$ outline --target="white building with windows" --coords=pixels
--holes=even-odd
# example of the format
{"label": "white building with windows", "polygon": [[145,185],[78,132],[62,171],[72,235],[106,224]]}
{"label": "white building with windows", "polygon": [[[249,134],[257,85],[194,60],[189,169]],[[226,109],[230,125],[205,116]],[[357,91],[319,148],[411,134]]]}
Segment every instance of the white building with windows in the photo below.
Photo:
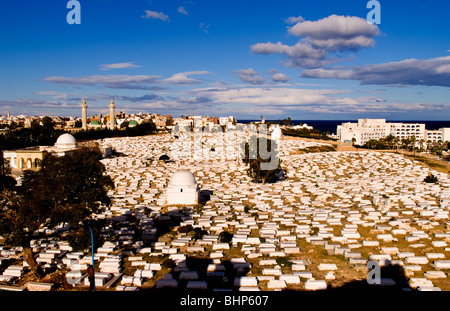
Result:
{"label": "white building with windows", "polygon": [[364,145],[368,141],[372,139],[379,139],[388,136],[391,132],[390,126],[387,124],[385,119],[359,119],[358,123],[354,123],[348,122],[337,126],[337,135],[338,139],[344,142],[351,143],[354,141],[356,145]]}
{"label": "white building with windows", "polygon": [[337,137],[340,141],[350,143],[354,140],[356,145],[363,145],[367,142],[372,139],[378,140],[387,136],[392,135],[399,138],[400,140],[415,137],[417,147],[421,141],[427,142],[428,141],[436,142],[440,140],[444,141],[450,141],[450,128],[442,128],[438,130],[426,130],[425,124],[415,123],[406,123],[388,122],[384,119],[359,119],[357,123],[348,122],[337,126]]}
{"label": "white building with windows", "polygon": [[450,142],[450,128],[442,128],[440,129],[442,132],[442,139],[445,143],[446,141]]}
{"label": "white building with windows", "polygon": [[219,124],[222,125],[233,125],[236,121],[236,120],[233,116],[229,116],[227,117],[220,117],[219,120]]}
{"label": "white building with windows", "polygon": [[179,126],[177,127],[179,131],[183,131],[188,130],[194,125],[194,121],[189,119],[179,118],[173,118],[174,124]]}
{"label": "white building with windows", "polygon": [[389,123],[384,119],[359,119],[357,123],[348,122],[337,126],[337,136],[339,140],[350,143],[354,140],[356,145],[363,145],[367,142],[372,139],[378,140],[391,134],[392,135],[400,139],[412,138],[410,137],[415,136],[417,142],[425,138],[425,124],[411,123]]}
{"label": "white building with windows", "polygon": [[436,143],[440,141],[443,142],[450,142],[450,128],[442,128],[438,130],[427,130],[426,133],[426,137],[425,141],[428,142]]}
{"label": "white building with windows", "polygon": [[414,123],[416,124],[394,123],[386,123],[389,124],[391,128],[391,132],[389,133],[398,138],[401,139],[399,140],[404,139],[410,138],[413,136],[415,136],[417,142],[418,142],[423,139],[425,139],[426,133],[425,124],[420,124]]}
{"label": "white building with windows", "polygon": [[443,141],[443,133],[442,129],[438,130],[427,130],[426,132],[426,136],[425,141],[435,143],[439,141]]}

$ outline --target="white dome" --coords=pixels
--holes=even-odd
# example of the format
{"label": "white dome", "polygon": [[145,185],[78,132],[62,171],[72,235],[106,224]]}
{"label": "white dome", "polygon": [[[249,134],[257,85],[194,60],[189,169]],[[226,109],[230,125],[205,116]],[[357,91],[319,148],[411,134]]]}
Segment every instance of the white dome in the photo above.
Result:
{"label": "white dome", "polygon": [[170,184],[172,186],[187,186],[196,185],[196,183],[194,175],[188,170],[182,169],[174,173],[171,179]]}
{"label": "white dome", "polygon": [[55,147],[61,149],[76,148],[77,146],[77,142],[75,138],[70,134],[67,133],[60,135],[55,144]]}
{"label": "white dome", "polygon": [[283,136],[282,130],[277,126],[277,127],[272,128],[271,139],[276,141],[277,140],[281,139]]}

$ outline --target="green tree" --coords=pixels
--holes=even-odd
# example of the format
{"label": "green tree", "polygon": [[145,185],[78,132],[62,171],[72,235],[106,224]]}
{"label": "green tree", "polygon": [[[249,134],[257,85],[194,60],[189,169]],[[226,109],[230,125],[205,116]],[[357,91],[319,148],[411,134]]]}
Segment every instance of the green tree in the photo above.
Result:
{"label": "green tree", "polygon": [[53,130],[55,124],[52,118],[48,116],[46,116],[42,118],[41,121],[43,128],[47,130]]}
{"label": "green tree", "polygon": [[91,239],[86,233],[84,240],[80,232],[87,229],[82,225],[84,221],[88,220],[91,214],[100,212],[102,203],[107,205],[111,202],[107,194],[108,189],[113,188],[114,184],[109,176],[105,175],[105,168],[99,160],[99,155],[88,149],[84,148],[69,155],[59,157],[52,155],[46,155],[43,160],[41,169],[37,171],[25,171],[23,177],[22,184],[10,193],[4,192],[1,197],[0,214],[0,234],[4,236],[7,244],[23,247],[25,260],[38,278],[42,276],[42,270],[35,260],[30,244],[31,240],[37,236],[37,230],[42,227],[53,228],[60,224],[68,223],[73,230],[72,235],[80,235],[71,239],[73,247],[77,247],[76,243],[86,244],[86,240]]}
{"label": "green tree", "polygon": [[11,170],[7,164],[6,165],[5,160],[3,156],[3,152],[4,151],[0,150],[0,194],[4,192],[8,192],[8,193],[13,189],[16,184],[16,180],[11,176],[10,175]]}
{"label": "green tree", "polygon": [[120,126],[120,129],[124,129],[128,127],[129,125],[129,121],[123,121]]}
{"label": "green tree", "polygon": [[232,241],[233,235],[234,234],[232,234],[227,231],[222,231],[219,235],[219,242],[224,243],[230,243]]}
{"label": "green tree", "polygon": [[281,120],[281,124],[284,125],[291,125],[292,123],[292,121],[290,117],[289,117],[286,119]]}
{"label": "green tree", "polygon": [[[272,183],[277,181],[282,170],[280,164],[282,163],[278,157],[278,147],[276,142],[269,139],[265,137],[260,137],[252,136],[249,141],[256,141],[256,144],[252,144],[252,148],[250,148],[251,143],[250,145],[247,141],[245,144],[245,154],[244,163],[248,165],[247,171],[250,178],[252,178],[254,182],[261,182],[264,184],[267,182]],[[278,161],[273,169],[265,169],[261,166],[264,164],[267,164],[272,161]],[[261,156],[261,151],[266,152],[271,155],[268,159],[264,159]],[[264,150],[264,146],[266,146],[266,150]],[[276,154],[276,158],[273,158]]]}
{"label": "green tree", "polygon": [[391,134],[390,134],[384,138],[384,140],[388,148],[389,149],[393,149],[393,147],[395,143],[395,136],[394,136]]}
{"label": "green tree", "polygon": [[417,139],[415,135],[412,135],[410,139],[410,150],[415,152],[414,153],[415,155],[416,143]]}
{"label": "green tree", "polygon": [[438,183],[439,181],[437,177],[431,173],[429,173],[429,174],[424,180],[424,182],[429,183]]}
{"label": "green tree", "polygon": [[168,155],[164,154],[159,157],[159,161],[169,161],[170,159],[170,157]]}

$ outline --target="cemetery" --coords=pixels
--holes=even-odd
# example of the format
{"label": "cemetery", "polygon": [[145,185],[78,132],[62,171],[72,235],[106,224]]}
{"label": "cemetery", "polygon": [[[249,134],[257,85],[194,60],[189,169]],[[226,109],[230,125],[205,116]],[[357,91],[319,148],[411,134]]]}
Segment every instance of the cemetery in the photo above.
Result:
{"label": "cemetery", "polygon": [[[158,160],[163,154],[173,158],[170,151],[175,139],[169,134],[140,137],[110,138],[99,141],[100,145],[111,145],[120,156],[101,159],[115,184],[110,193],[112,204],[91,218],[105,220],[104,244],[94,252],[96,290],[138,291],[153,288],[171,288],[201,290],[272,291],[287,290],[322,290],[339,287],[349,282],[365,280],[368,272],[367,261],[376,260],[381,267],[400,266],[408,283],[399,285],[405,290],[450,290],[450,175],[433,170],[400,154],[371,151],[345,151],[308,153],[298,152],[317,145],[326,147],[327,143],[297,139],[281,139],[279,148],[281,164],[287,175],[276,183],[253,183],[246,173],[246,168],[231,145],[216,146],[222,133],[211,133],[194,143],[217,147],[204,149],[202,155],[180,157],[171,161]],[[41,229],[46,236],[32,241],[32,247],[39,263],[50,277],[37,282],[29,277],[29,269],[21,254],[21,249],[0,244],[0,290],[87,290],[89,286],[86,270],[92,259],[90,251],[74,252],[64,238],[67,228],[62,226],[55,230]],[[181,169],[192,173],[199,188],[199,205],[167,204],[167,189],[173,175]],[[438,177],[439,183],[425,183],[424,179],[430,172]],[[388,278],[379,286],[392,286],[396,281]]]}

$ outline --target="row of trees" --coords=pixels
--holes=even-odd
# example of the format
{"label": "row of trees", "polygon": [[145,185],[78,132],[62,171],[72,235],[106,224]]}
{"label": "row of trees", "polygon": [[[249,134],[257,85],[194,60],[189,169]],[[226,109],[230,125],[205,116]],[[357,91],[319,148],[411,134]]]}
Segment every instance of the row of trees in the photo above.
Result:
{"label": "row of trees", "polygon": [[148,135],[153,134],[157,131],[157,127],[153,121],[149,120],[133,127],[130,127],[127,125],[123,127],[114,129],[105,128],[95,129],[90,129],[86,131],[81,131],[74,134],[74,137],[78,140],[93,140],[106,138],[111,137],[131,137]]}
{"label": "row of trees", "polygon": [[[18,128],[14,130],[10,130],[1,135],[0,136],[0,150],[10,150],[23,148],[33,146],[44,146],[53,145],[59,136],[66,132],[63,130],[55,129],[52,119],[48,117],[44,117],[42,120],[42,125],[31,127],[33,128]],[[74,133],[74,137],[79,141],[101,139],[109,137],[116,137],[139,136],[154,134],[157,130],[156,125],[150,120],[132,127],[126,126],[120,129],[115,129],[113,130],[105,128],[97,129],[91,129]]]}
{"label": "row of trees", "polygon": [[289,136],[317,139],[334,141],[337,140],[332,138],[327,135],[327,134],[323,132],[318,129],[308,129],[304,128],[300,129],[295,129],[285,128],[287,129],[282,129],[283,136],[284,135]]}
{"label": "row of trees", "polygon": [[412,136],[408,138],[401,139],[391,134],[387,136],[378,140],[373,139],[368,141],[361,147],[371,149],[379,149],[377,150],[386,149],[391,150],[398,149],[402,149],[411,151],[422,150],[426,149],[430,151],[439,155],[442,155],[442,150],[449,150],[449,141],[444,142],[441,140],[437,142],[427,141],[423,139],[417,141],[416,137]]}
{"label": "row of trees", "polygon": [[0,136],[0,150],[7,150],[23,148],[33,146],[44,145],[52,145],[60,135],[65,132],[61,130],[54,129],[54,125],[52,119],[48,117],[44,117],[42,120],[42,125],[34,126],[30,128],[24,128],[10,129]]}

